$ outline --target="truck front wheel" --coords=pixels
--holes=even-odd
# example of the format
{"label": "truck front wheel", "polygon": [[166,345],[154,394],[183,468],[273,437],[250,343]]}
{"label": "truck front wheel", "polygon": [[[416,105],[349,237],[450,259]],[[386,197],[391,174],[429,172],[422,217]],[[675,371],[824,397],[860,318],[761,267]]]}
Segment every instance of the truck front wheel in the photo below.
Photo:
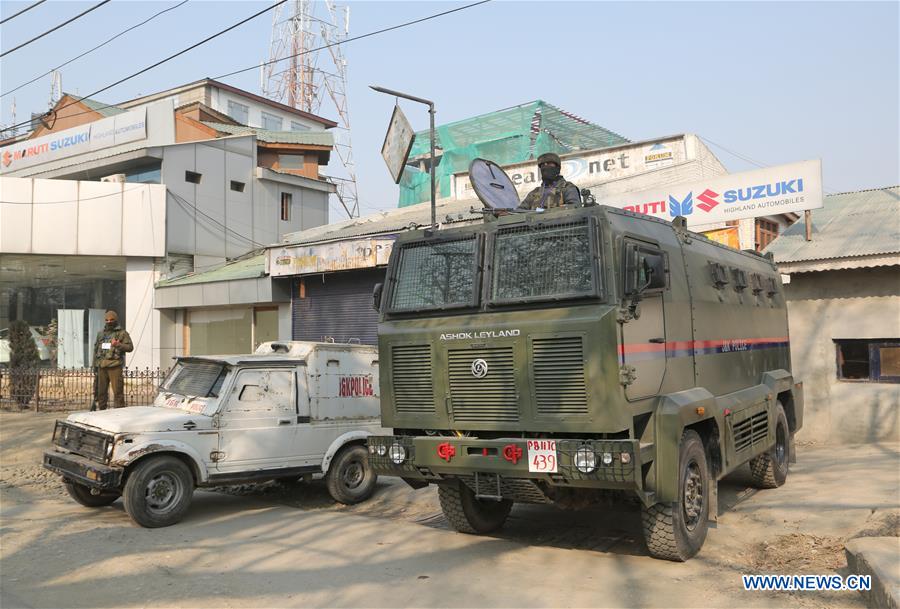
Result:
{"label": "truck front wheel", "polygon": [[132,520],[143,527],[154,528],[169,526],[180,521],[190,507],[194,488],[193,476],[188,466],[178,458],[171,456],[155,456],[140,462],[130,474],[125,485],[123,497],[125,508]]}
{"label": "truck front wheel", "polygon": [[462,482],[452,481],[438,484],[438,492],[440,504],[444,515],[456,531],[471,534],[484,534],[492,532],[503,526],[512,508],[513,501],[509,500],[494,501],[477,499],[473,491]]}
{"label": "truck front wheel", "polygon": [[91,493],[91,489],[85,485],[73,482],[65,482],[64,485],[69,495],[78,503],[83,506],[93,508],[106,506],[111,504],[120,497],[120,493],[112,491],[105,491],[95,495]]}
{"label": "truck front wheel", "polygon": [[679,453],[679,464],[678,499],[671,503],[661,503],[643,508],[642,519],[644,536],[649,553],[656,558],[683,562],[695,555],[703,545],[707,535],[710,485],[706,456],[701,438],[694,430],[686,430],[682,436]]}
{"label": "truck front wheel", "polygon": [[330,465],[326,477],[326,485],[331,496],[337,501],[344,504],[353,504],[361,502],[367,499],[373,494],[377,480],[377,476],[368,461],[368,452],[364,446],[356,444],[342,448]]}

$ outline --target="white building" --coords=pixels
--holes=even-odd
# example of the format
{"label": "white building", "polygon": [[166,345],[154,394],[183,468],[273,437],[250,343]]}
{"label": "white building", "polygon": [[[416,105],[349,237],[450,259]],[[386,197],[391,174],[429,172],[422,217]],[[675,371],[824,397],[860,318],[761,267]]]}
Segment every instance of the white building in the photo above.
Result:
{"label": "white building", "polygon": [[[167,367],[181,328],[191,326],[183,313],[156,309],[154,286],[157,281],[220,265],[280,239],[286,234],[328,222],[328,195],[336,190],[318,171],[329,161],[334,122],[272,102],[215,81],[204,81],[113,106],[66,96],[29,136],[0,142],[0,329],[17,318],[44,329],[55,320],[59,327],[57,364],[71,368],[90,364],[90,344],[106,308],[117,310],[136,344],[126,363],[132,367]],[[259,336],[278,335],[277,316],[261,314]],[[197,327],[224,302],[205,302],[210,311],[196,313]]]}

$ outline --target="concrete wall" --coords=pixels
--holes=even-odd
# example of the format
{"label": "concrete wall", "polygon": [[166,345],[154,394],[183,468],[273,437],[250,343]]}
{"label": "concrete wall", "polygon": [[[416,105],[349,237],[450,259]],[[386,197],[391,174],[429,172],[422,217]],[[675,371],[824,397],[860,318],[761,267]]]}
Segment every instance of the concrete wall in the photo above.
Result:
{"label": "concrete wall", "polygon": [[126,356],[126,366],[132,368],[155,368],[160,366],[159,352],[160,334],[160,313],[154,307],[154,288],[156,277],[153,258],[127,258],[126,263],[126,316],[124,328],[128,331],[134,345],[134,350]]}
{"label": "concrete wall", "polygon": [[900,440],[900,385],[887,383],[838,381],[834,339],[900,338],[900,266],[863,269],[792,274],[789,284],[785,286],[789,317],[793,371],[796,378],[805,382],[805,421],[799,439],[835,443],[856,443]]}

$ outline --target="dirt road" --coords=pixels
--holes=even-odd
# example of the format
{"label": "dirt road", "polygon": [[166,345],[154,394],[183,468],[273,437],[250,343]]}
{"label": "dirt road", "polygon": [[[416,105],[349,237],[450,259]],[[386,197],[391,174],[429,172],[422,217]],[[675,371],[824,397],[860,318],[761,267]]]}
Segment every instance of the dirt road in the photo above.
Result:
{"label": "dirt road", "polygon": [[858,592],[744,592],[741,573],[846,573],[842,542],[859,533],[897,535],[900,480],[898,446],[802,447],[786,486],[770,492],[749,490],[746,475],[738,474],[720,484],[720,517],[699,557],[681,565],[650,559],[641,544],[639,519],[632,513],[599,511],[568,512],[542,506],[517,506],[501,534],[479,538],[451,532],[441,514],[433,488],[413,492],[400,481],[382,480],[374,500],[351,508],[335,506],[321,483],[240,487],[223,492],[198,492],[188,518],[172,528],[149,530],[133,526],[118,501],[112,507],[89,510],[70,501],[56,478],[40,468],[40,453],[48,442],[53,416],[0,412],[0,603],[4,607],[272,607],[276,606],[567,607],[864,607]]}

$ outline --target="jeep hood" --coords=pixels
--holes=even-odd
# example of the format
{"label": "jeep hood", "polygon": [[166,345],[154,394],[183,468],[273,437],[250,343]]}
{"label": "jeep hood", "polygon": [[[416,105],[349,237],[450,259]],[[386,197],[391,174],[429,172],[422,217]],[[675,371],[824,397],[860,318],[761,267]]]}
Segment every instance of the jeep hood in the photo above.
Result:
{"label": "jeep hood", "polygon": [[133,433],[157,431],[186,431],[185,424],[190,422],[194,424],[193,430],[212,429],[212,419],[202,414],[185,412],[176,409],[145,406],[134,406],[130,407],[101,411],[72,413],[67,420],[82,425],[113,433]]}

